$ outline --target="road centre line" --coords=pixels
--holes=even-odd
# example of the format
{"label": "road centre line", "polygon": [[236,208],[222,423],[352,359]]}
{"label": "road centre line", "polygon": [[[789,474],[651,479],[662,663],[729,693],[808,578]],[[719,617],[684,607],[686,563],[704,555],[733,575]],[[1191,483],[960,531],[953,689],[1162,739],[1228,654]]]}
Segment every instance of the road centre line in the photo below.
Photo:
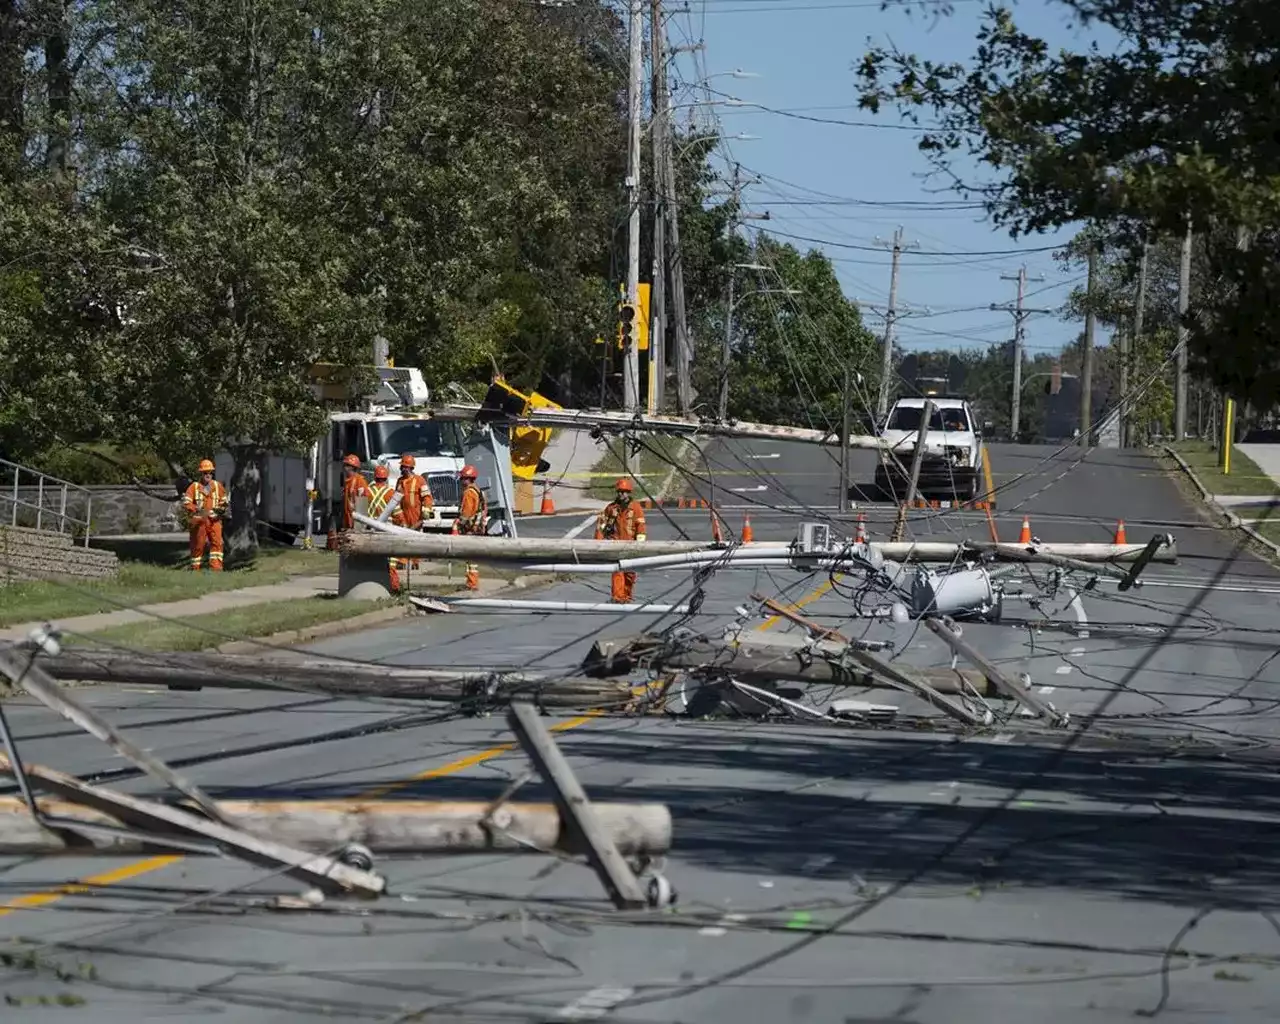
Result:
{"label": "road centre line", "polygon": [[[111,870],[14,898],[0,904],[0,919],[20,910],[47,906],[69,895],[80,894],[103,888],[169,867],[185,860],[185,855],[159,855],[131,862]],[[357,795],[355,799],[373,800],[423,781],[450,776],[516,750],[519,746],[514,742],[494,746],[423,771],[410,777],[368,790]],[[599,717],[601,712],[593,710],[551,726],[550,732],[565,732],[589,723]]]}

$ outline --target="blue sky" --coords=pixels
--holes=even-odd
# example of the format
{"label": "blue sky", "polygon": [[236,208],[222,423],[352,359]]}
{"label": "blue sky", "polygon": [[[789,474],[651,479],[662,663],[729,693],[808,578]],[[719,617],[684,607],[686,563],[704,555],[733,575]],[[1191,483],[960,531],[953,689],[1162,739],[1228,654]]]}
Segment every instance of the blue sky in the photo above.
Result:
{"label": "blue sky", "polygon": [[[868,37],[932,59],[967,60],[975,48],[974,33],[987,0],[955,0],[955,14],[939,20],[898,10],[881,11],[874,0],[688,0],[688,13],[675,13],[668,28],[674,47],[704,41],[702,53],[676,57],[683,86],[675,92],[676,120],[716,118],[726,138],[724,150],[742,165],[744,175],[766,178],[743,192],[746,208],[771,215],[761,228],[847,245],[817,245],[833,260],[848,296],[882,311],[887,302],[891,253],[876,246],[902,224],[906,241],[917,246],[902,257],[897,303],[914,311],[898,320],[898,342],[909,350],[983,347],[1012,338],[1012,315],[989,309],[989,304],[1013,302],[1017,284],[1000,276],[1015,274],[1024,262],[1029,276],[1027,306],[1057,308],[1084,272],[1065,272],[1042,247],[1067,241],[1072,231],[1013,240],[972,209],[916,210],[910,204],[962,203],[961,198],[922,178],[927,166],[911,131],[807,121],[808,117],[890,125],[898,122],[892,110],[874,116],[857,109],[853,67],[866,49]],[[1069,50],[1083,48],[1090,36],[1070,24],[1066,7],[1051,0],[1023,0],[1013,8],[1018,26]],[[1078,337],[1079,325],[1041,314],[1028,320],[1027,353],[1054,351]],[[884,323],[871,309],[863,313],[877,333]],[[775,113],[733,103],[728,97],[790,113]],[[813,244],[788,238],[803,250]]]}

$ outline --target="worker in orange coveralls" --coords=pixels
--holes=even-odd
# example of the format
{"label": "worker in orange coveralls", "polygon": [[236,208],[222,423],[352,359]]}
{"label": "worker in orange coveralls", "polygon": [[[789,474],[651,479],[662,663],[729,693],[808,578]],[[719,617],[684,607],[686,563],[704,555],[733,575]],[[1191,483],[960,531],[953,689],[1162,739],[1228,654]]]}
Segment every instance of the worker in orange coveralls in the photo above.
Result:
{"label": "worker in orange coveralls", "polygon": [[[477,484],[478,472],[473,465],[464,465],[459,475],[462,486],[462,492],[459,504],[459,512],[450,533],[456,535],[485,536],[487,528],[487,503],[482,491]],[[478,565],[474,563],[467,563],[466,568],[465,585],[468,590],[479,590],[479,576]]]}
{"label": "worker in orange coveralls", "polygon": [[370,492],[368,483],[360,471],[361,462],[356,454],[348,454],[343,461],[343,528],[348,531],[354,528],[354,514],[357,497],[368,497]]}
{"label": "worker in orange coveralls", "polygon": [[183,508],[189,525],[190,555],[190,569],[201,571],[206,545],[209,551],[209,567],[212,572],[223,571],[224,563],[222,520],[228,508],[228,493],[225,487],[214,478],[215,466],[211,460],[205,458],[198,465],[199,479],[188,486],[183,498]]}
{"label": "worker in orange coveralls", "polygon": [[[397,491],[388,481],[389,475],[388,468],[382,464],[377,464],[374,474],[374,482],[369,488],[368,515],[376,519],[380,517]],[[393,593],[399,592],[400,586],[397,559],[389,558],[388,562],[389,566],[390,588]]]}
{"label": "worker in orange coveralls", "polygon": [[[646,541],[646,526],[643,510],[632,502],[633,486],[629,479],[623,478],[616,482],[616,498],[598,514],[595,533],[595,540]],[[614,572],[611,581],[611,600],[615,603],[631,603],[636,578],[636,572]]]}
{"label": "worker in orange coveralls", "polygon": [[[391,506],[393,510],[391,518],[393,523],[410,529],[421,530],[425,511],[434,508],[434,502],[427,480],[415,472],[416,460],[412,454],[402,454],[400,461],[400,475],[395,486],[396,493]],[[419,568],[420,562],[417,558],[411,560],[412,569]]]}

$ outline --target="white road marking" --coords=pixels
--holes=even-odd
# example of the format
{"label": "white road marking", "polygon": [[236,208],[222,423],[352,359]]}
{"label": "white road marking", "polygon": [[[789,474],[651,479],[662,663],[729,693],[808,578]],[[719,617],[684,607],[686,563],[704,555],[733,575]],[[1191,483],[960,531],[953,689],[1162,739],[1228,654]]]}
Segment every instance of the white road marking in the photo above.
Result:
{"label": "white road marking", "polygon": [[554,1012],[552,1019],[565,1021],[582,1020],[597,1020],[605,1017],[612,1008],[634,994],[634,988],[614,988],[602,986],[588,992]]}
{"label": "white road marking", "polygon": [[1056,688],[1054,686],[1046,685],[1040,687],[1038,691],[1040,695],[1046,695],[1050,694],[1054,692]]}
{"label": "white road marking", "polygon": [[1083,647],[1076,647],[1071,649],[1071,654],[1076,655],[1082,655],[1086,653],[1086,649]]}
{"label": "white road marking", "polygon": [[1079,593],[1074,591],[1069,591],[1072,595],[1070,606],[1075,614],[1078,623],[1077,636],[1080,638],[1089,638],[1089,633],[1087,628],[1089,624]]}
{"label": "white road marking", "polygon": [[562,539],[575,539],[589,527],[593,525],[597,516],[593,514],[588,516],[581,522],[569,530],[564,534]]}
{"label": "white road marking", "polygon": [[780,452],[773,452],[771,453],[747,454],[745,458],[752,459],[776,459],[781,457]]}
{"label": "white road marking", "polygon": [[1061,675],[1069,675],[1072,671],[1072,666],[1068,665],[1064,665],[1057,667],[1056,674]]}
{"label": "white road marking", "polygon": [[768,491],[767,485],[758,485],[753,487],[746,487],[730,488],[729,490],[733,493],[756,493]]}

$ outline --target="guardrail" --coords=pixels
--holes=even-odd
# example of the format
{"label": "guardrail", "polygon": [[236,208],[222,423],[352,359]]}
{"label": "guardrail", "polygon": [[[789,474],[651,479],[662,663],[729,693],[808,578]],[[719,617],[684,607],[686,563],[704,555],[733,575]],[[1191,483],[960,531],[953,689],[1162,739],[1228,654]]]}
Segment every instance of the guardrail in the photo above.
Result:
{"label": "guardrail", "polygon": [[[45,474],[5,459],[0,459],[0,519],[7,518],[10,526],[32,528],[46,532],[71,533],[75,538],[79,528],[83,528],[83,545],[89,547],[92,516],[92,493],[88,488]],[[6,503],[9,507],[5,514]]]}

